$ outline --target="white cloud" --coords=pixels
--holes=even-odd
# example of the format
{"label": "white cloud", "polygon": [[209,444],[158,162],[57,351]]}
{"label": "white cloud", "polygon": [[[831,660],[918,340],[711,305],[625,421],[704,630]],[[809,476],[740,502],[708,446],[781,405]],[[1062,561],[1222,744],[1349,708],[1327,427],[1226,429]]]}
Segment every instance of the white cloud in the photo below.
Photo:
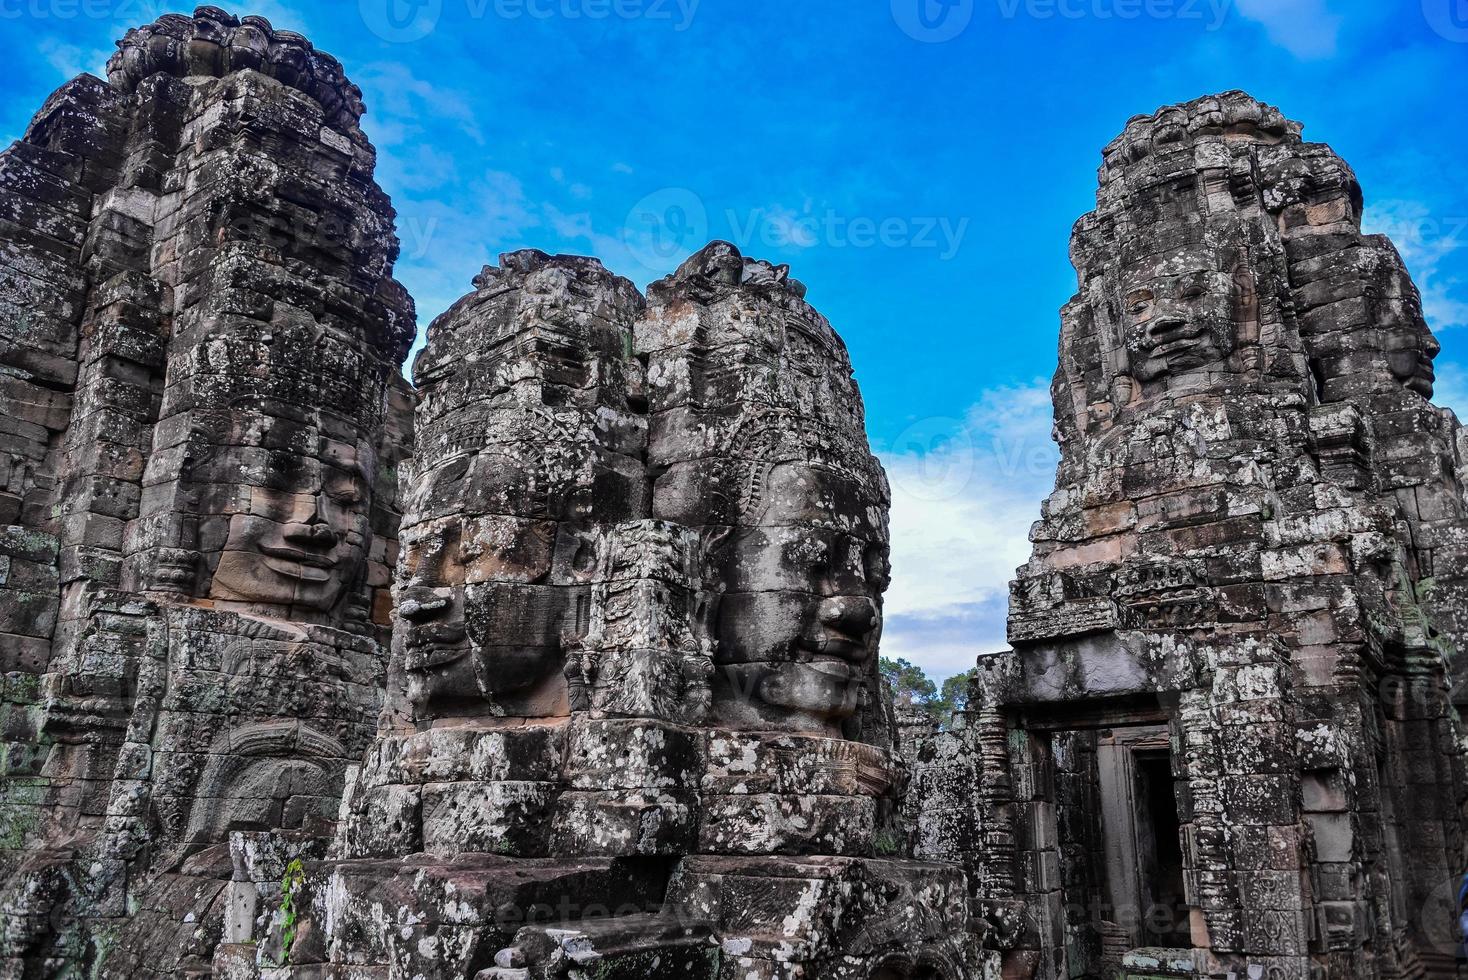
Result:
{"label": "white cloud", "polygon": [[891,445],[879,452],[893,486],[893,584],[886,601],[887,627],[883,643],[884,655],[909,659],[939,679],[970,668],[978,654],[1004,648],[1008,584],[1029,556],[1028,532],[1053,484],[1057,452],[1050,438],[1052,412],[1048,383],[1038,380],[1029,385],[989,389],[963,419],[933,419],[916,422]]}
{"label": "white cloud", "polygon": [[1400,251],[1422,294],[1424,311],[1430,326],[1436,330],[1468,325],[1468,299],[1463,298],[1467,292],[1457,277],[1445,271],[1444,264],[1468,243],[1468,216],[1442,215],[1421,202],[1401,200],[1386,200],[1372,204],[1366,210],[1363,223],[1367,233],[1388,235]]}
{"label": "white cloud", "polygon": [[453,124],[477,144],[483,145],[485,141],[475,109],[465,94],[417,77],[406,64],[395,62],[373,62],[350,76],[363,90],[368,110],[367,127],[376,142],[383,147],[395,146],[410,141],[423,132],[426,120],[436,124]]}
{"label": "white cloud", "polygon": [[105,78],[105,65],[109,56],[108,52],[98,49],[88,51],[77,45],[64,43],[52,38],[43,38],[37,43],[38,50],[48,64],[64,78],[69,80],[84,73],[91,73]]}
{"label": "white cloud", "polygon": [[1327,0],[1234,0],[1235,8],[1239,15],[1262,25],[1271,41],[1303,60],[1329,58],[1336,54],[1343,17],[1329,11]]}

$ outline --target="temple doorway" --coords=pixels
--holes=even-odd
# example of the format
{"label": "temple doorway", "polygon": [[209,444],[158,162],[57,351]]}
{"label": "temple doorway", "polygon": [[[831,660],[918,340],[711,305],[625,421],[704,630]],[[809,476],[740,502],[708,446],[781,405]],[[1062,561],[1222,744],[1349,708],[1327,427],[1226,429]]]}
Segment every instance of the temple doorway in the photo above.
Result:
{"label": "temple doorway", "polygon": [[[1167,724],[1136,725],[1052,732],[1049,742],[1059,886],[1063,894],[1066,959],[1071,980],[1092,980],[1115,975],[1126,953],[1141,948],[1186,949],[1192,946],[1190,916],[1184,885],[1184,823],[1180,810],[1172,747]],[[1044,829],[1033,828],[1043,841]]]}

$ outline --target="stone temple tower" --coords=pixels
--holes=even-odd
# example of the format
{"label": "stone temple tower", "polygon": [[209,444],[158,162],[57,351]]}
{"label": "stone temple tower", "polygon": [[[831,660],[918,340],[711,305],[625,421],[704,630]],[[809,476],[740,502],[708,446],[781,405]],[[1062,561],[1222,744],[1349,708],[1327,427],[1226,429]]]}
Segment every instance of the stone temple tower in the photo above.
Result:
{"label": "stone temple tower", "polygon": [[[366,975],[528,980],[611,978],[898,980],[978,978],[981,955],[958,867],[915,862],[897,806],[906,781],[875,659],[888,574],[887,481],[866,443],[862,406],[844,345],[785,267],[750,259],[716,241],[643,296],[593,259],[516,251],[481,273],[472,292],[434,322],[418,363],[418,452],[411,475],[398,580],[399,615],[384,731],[350,784],[334,855],[307,875],[312,927],[294,941],[292,961],[380,971]],[[220,953],[248,963],[279,937],[267,929]]]}
{"label": "stone temple tower", "polygon": [[200,938],[232,875],[230,832],[289,832],[304,851],[332,836],[345,769],[370,745],[381,704],[397,525],[397,465],[411,451],[411,403],[399,369],[415,331],[413,304],[391,275],[397,249],[391,206],[372,178],[376,155],[360,128],[361,97],[335,60],[267,22],[206,7],[127,33],[104,81],[85,75],[56,91],[0,166],[0,657],[5,674],[0,833],[0,965],[32,975],[95,968],[125,977],[189,969]]}
{"label": "stone temple tower", "polygon": [[1077,222],[1071,247],[1080,290],[1064,310],[1053,395],[1062,462],[1011,595],[1008,653],[981,658],[964,727],[929,744],[918,766],[925,855],[962,860],[1004,945],[1007,975],[1052,978],[1130,973],[1155,976],[1409,977],[1453,975],[1453,905],[1464,864],[1462,743],[1449,682],[1462,665],[1462,580],[1468,565],[1461,429],[1451,413],[1431,405],[1435,344],[1402,261],[1388,240],[1361,234],[1362,193],[1346,163],[1272,108],[1236,91],[1139,116],[1105,152],[1096,211]]}

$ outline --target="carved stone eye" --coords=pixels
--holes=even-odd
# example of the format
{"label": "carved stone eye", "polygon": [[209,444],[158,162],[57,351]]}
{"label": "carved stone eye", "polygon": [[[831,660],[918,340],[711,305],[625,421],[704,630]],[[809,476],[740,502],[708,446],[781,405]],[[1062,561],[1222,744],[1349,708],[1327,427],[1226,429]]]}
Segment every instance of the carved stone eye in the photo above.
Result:
{"label": "carved stone eye", "polygon": [[864,564],[867,581],[879,591],[884,591],[890,584],[891,573],[890,562],[886,548],[879,545],[871,545],[866,551],[864,557]]}

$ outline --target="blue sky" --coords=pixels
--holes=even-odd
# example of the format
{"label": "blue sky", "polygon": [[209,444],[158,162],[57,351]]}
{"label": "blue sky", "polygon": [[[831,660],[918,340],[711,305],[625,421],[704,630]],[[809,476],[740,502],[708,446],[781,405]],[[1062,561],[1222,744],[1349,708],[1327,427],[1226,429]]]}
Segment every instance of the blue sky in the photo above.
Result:
{"label": "blue sky", "polygon": [[[848,342],[867,401],[871,439],[894,477],[895,580],[885,649],[947,676],[1002,645],[1006,582],[1027,554],[1026,532],[1054,478],[1046,382],[1054,367],[1059,308],[1075,286],[1066,251],[1071,222],[1092,206],[1100,150],[1132,115],[1209,92],[1241,87],[1307,124],[1306,137],[1331,143],[1356,169],[1366,190],[1370,229],[1392,233],[1409,260],[1444,348],[1440,401],[1468,410],[1468,133],[1468,0],[366,0],[343,2],[264,0],[231,11],[260,13],[338,56],[366,95],[366,130],[381,152],[379,179],[397,205],[403,253],[397,273],[416,298],[423,325],[469,288],[470,278],[499,252],[523,246],[595,255],[643,286],[712,237],[732,239],[748,253],[789,263]],[[128,27],[179,7],[150,0],[0,0],[0,32],[9,61],[0,81],[0,137],[16,138],[49,91],[80,70],[100,73],[113,41]]]}

